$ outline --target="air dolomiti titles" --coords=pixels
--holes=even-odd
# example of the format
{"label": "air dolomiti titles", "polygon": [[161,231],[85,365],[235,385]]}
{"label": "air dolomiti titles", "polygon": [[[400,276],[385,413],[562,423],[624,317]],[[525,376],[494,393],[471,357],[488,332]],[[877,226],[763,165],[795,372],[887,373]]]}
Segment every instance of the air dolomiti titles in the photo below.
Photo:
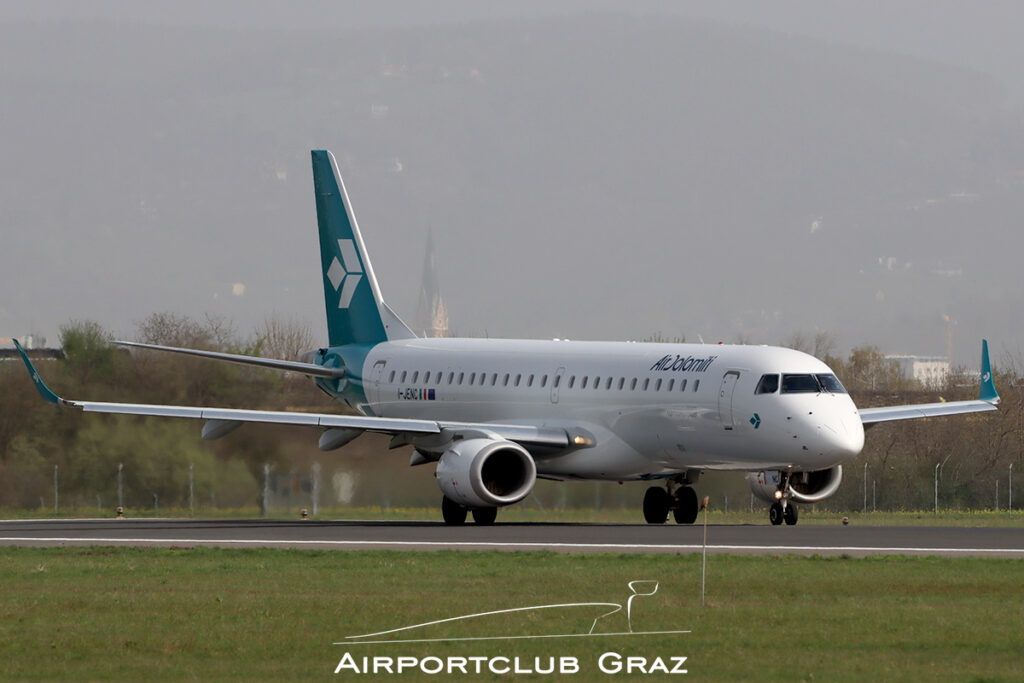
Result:
{"label": "air dolomiti titles", "polygon": [[705,372],[719,356],[711,356],[707,358],[696,358],[692,356],[684,357],[670,354],[663,357],[652,366],[649,371]]}

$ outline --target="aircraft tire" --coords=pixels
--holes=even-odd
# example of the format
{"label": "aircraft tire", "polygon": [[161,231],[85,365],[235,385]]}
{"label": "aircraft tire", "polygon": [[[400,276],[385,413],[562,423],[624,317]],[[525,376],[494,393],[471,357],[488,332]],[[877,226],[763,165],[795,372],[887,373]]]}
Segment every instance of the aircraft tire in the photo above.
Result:
{"label": "aircraft tire", "polygon": [[648,488],[645,494],[643,502],[643,513],[646,522],[650,524],[663,524],[667,521],[670,507],[671,499],[666,489],[657,486]]}
{"label": "aircraft tire", "polygon": [[673,516],[677,524],[693,524],[697,519],[699,512],[699,503],[696,492],[692,487],[687,486],[679,489],[676,494],[675,506],[673,510]]}
{"label": "aircraft tire", "polygon": [[468,511],[466,508],[459,505],[450,499],[444,496],[442,500],[442,516],[446,525],[461,525],[465,523]]}
{"label": "aircraft tire", "polygon": [[783,512],[784,521],[786,525],[796,525],[798,521],[798,508],[794,505],[790,503],[785,508]]}
{"label": "aircraft tire", "polygon": [[772,525],[781,525],[783,522],[784,513],[780,502],[774,502],[769,509],[769,519]]}
{"label": "aircraft tire", "polygon": [[495,522],[498,508],[494,507],[489,508],[476,508],[472,510],[473,519],[475,524],[480,525],[493,525]]}

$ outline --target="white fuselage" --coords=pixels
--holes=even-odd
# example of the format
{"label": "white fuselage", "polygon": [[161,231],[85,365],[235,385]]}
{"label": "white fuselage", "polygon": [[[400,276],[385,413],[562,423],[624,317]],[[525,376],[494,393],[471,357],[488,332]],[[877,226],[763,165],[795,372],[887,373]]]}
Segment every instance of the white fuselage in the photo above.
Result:
{"label": "white fuselage", "polygon": [[538,473],[559,478],[623,480],[670,475],[692,469],[759,471],[768,469],[821,470],[854,458],[863,448],[864,431],[857,409],[846,392],[754,393],[765,374],[833,374],[826,365],[812,356],[785,348],[757,346],[467,339],[409,339],[378,344],[368,353],[362,370],[369,408],[376,416],[532,425],[582,430],[592,435],[594,446],[551,454],[535,452]]}

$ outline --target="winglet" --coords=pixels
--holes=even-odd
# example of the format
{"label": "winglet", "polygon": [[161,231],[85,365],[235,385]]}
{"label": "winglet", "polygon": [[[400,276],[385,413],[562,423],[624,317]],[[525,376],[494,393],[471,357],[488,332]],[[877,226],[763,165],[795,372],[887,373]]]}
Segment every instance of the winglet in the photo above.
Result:
{"label": "winglet", "polygon": [[1001,400],[995,388],[992,374],[987,340],[982,339],[982,346],[981,369],[981,385],[980,389],[979,400],[987,402],[993,405],[998,405]]}
{"label": "winglet", "polygon": [[67,403],[51,390],[47,386],[43,381],[28,356],[26,352],[18,341],[12,340],[28,370],[32,380],[43,399],[51,403],[59,405]]}

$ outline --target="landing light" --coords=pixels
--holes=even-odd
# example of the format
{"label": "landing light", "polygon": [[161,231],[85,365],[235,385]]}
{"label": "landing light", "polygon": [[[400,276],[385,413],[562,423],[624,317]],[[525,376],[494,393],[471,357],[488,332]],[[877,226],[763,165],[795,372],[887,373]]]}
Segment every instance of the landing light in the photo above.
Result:
{"label": "landing light", "polygon": [[776,500],[780,500],[783,496],[783,492],[780,490],[776,490],[774,495],[775,495]]}
{"label": "landing light", "polygon": [[573,444],[580,446],[592,446],[594,442],[592,439],[582,436],[578,435],[573,437]]}

